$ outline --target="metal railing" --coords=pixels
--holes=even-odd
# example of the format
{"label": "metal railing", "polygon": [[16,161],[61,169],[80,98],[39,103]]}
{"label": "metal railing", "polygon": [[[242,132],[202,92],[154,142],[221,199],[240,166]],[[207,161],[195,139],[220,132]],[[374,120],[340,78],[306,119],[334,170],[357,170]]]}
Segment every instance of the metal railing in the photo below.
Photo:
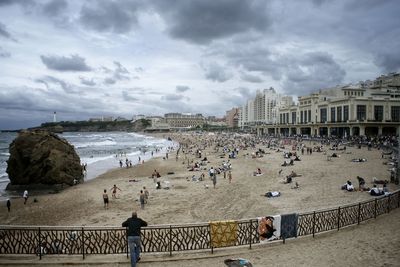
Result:
{"label": "metal railing", "polygon": [[[45,226],[41,227],[27,226],[0,226],[0,254],[35,254],[41,257],[47,254],[56,254],[79,255],[85,256],[91,254],[124,254],[128,255],[129,251],[126,233],[126,229],[121,227],[59,227]],[[359,224],[364,221],[371,219],[400,207],[400,189],[386,196],[378,197],[371,200],[331,209],[298,214],[297,236],[305,236],[335,230],[351,225]],[[159,225],[142,228],[141,236],[142,244],[142,252],[146,253],[157,252],[169,253],[194,250],[209,250],[213,252],[210,227],[208,223],[173,225]],[[258,224],[258,219],[237,220],[237,238],[234,246],[244,246],[259,243]]]}

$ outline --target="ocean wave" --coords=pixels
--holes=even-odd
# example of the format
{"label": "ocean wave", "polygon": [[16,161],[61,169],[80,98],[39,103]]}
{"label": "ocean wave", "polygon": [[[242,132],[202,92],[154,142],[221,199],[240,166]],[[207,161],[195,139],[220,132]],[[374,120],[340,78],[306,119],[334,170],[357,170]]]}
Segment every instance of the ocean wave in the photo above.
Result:
{"label": "ocean wave", "polygon": [[114,156],[116,155],[108,155],[110,156],[100,157],[93,157],[85,158],[87,157],[81,158],[81,163],[87,163],[88,165],[101,161],[108,160],[116,157]]}
{"label": "ocean wave", "polygon": [[74,144],[75,148],[85,148],[89,147],[106,146],[113,146],[117,145],[117,142],[110,140],[103,140],[105,141],[93,142],[84,143],[78,144]]}

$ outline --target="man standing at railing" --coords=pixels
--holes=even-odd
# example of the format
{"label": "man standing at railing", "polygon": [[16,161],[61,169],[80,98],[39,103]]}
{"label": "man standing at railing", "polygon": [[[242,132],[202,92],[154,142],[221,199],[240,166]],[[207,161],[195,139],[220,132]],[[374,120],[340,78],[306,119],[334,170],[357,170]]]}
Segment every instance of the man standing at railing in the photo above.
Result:
{"label": "man standing at railing", "polygon": [[140,260],[140,248],[141,244],[140,239],[140,233],[141,227],[144,227],[148,225],[145,221],[140,218],[137,217],[137,213],[136,212],[132,212],[132,217],[127,219],[126,221],[122,223],[122,227],[127,227],[127,230],[128,242],[130,250],[131,264],[132,267],[135,267],[137,262]]}

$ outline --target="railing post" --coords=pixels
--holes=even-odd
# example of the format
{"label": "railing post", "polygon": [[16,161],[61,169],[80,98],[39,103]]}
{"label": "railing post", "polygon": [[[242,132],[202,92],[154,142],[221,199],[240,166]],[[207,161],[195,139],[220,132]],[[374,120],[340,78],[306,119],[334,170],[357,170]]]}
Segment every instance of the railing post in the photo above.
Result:
{"label": "railing post", "polygon": [[40,260],[42,259],[42,255],[41,242],[41,229],[39,226],[38,231],[38,247]]}
{"label": "railing post", "polygon": [[169,253],[171,257],[172,255],[172,225],[170,225],[169,232]]}
{"label": "railing post", "polygon": [[313,223],[312,232],[314,238],[315,236],[315,229],[316,217],[316,213],[314,210],[313,215]]}
{"label": "railing post", "polygon": [[337,224],[337,228],[339,232],[340,226],[340,219],[341,211],[340,213],[341,210],[339,205],[338,209],[338,213],[337,217],[338,215]]}
{"label": "railing post", "polygon": [[84,233],[84,229],[83,226],[81,230],[82,240],[82,249],[83,261],[85,258],[85,248],[84,244],[85,245]]}
{"label": "railing post", "polygon": [[253,248],[252,247],[252,227],[253,229],[252,224],[252,219],[250,219],[250,225],[249,230],[250,228],[249,233],[249,249]]}
{"label": "railing post", "polygon": [[126,226],[125,230],[126,234],[126,245],[127,251],[126,249],[127,254],[127,258],[129,258],[129,250],[130,252],[129,248],[128,233],[128,229]]}
{"label": "railing post", "polygon": [[361,210],[361,204],[359,201],[358,208],[358,219],[357,217],[358,221],[357,224],[359,225],[360,224]]}
{"label": "railing post", "polygon": [[376,220],[377,214],[377,200],[375,197],[374,205],[375,203],[374,207],[375,205],[374,213],[374,217]]}
{"label": "railing post", "polygon": [[400,206],[400,191],[398,191],[397,194],[398,198],[397,205],[398,209]]}
{"label": "railing post", "polygon": [[387,201],[387,213],[390,213],[390,194],[386,197],[388,198]]}

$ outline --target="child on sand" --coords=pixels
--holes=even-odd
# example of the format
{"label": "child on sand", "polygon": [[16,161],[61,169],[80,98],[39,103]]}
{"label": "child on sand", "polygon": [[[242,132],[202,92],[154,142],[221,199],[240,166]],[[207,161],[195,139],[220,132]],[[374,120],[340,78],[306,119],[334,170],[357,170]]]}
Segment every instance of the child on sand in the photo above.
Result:
{"label": "child on sand", "polygon": [[117,198],[116,194],[117,192],[117,190],[123,191],[114,184],[114,186],[109,190],[112,190],[112,196],[113,198]]}

